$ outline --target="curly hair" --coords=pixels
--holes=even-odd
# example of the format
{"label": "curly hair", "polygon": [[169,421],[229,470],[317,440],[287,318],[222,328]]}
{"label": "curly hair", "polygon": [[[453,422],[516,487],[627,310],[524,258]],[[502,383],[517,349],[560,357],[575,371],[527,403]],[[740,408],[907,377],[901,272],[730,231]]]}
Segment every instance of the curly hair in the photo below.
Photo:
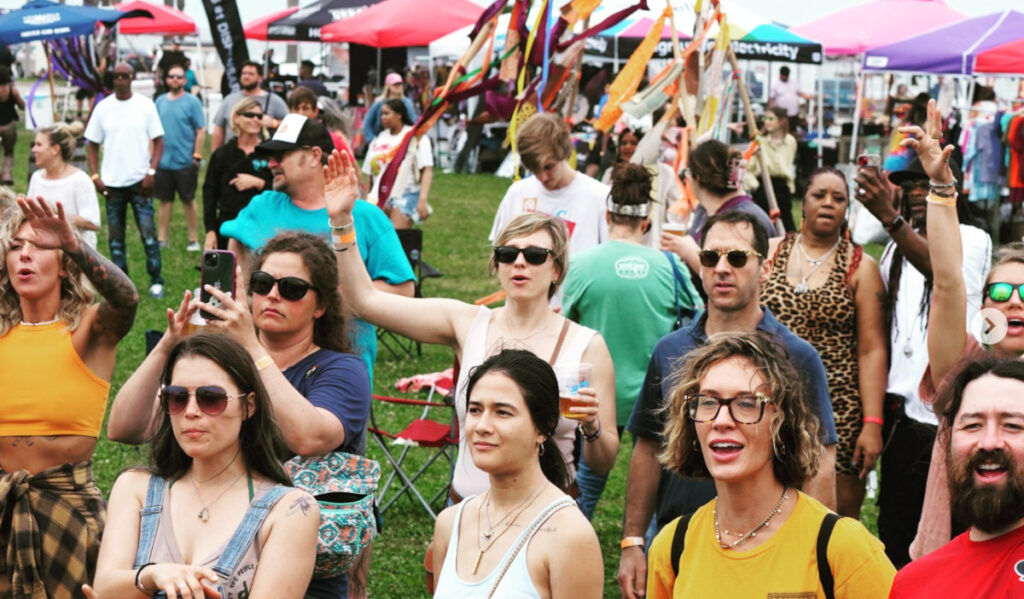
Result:
{"label": "curly hair", "polygon": [[740,357],[765,381],[765,393],[774,409],[769,423],[773,448],[772,466],[775,477],[784,485],[797,486],[817,473],[822,447],[819,437],[820,420],[809,410],[803,380],[791,363],[788,352],[781,344],[763,332],[729,332],[712,335],[706,345],[694,350],[681,359],[686,364],[676,368],[672,376],[675,382],[663,411],[669,412],[663,436],[666,445],[658,457],[663,465],[683,477],[696,478],[709,478],[710,474],[699,446],[696,428],[687,408],[687,397],[698,393],[702,382],[712,367],[729,358]]}
{"label": "curly hair", "polygon": [[[352,353],[351,342],[347,328],[347,318],[343,308],[341,296],[338,290],[339,278],[335,254],[322,237],[303,232],[289,231],[277,235],[270,239],[251,262],[250,274],[261,269],[268,255],[276,253],[293,253],[299,255],[310,274],[311,284],[315,287],[318,300],[318,307],[324,309],[323,315],[314,321],[313,341],[319,347],[342,353]],[[251,287],[248,292],[251,301]]]}
{"label": "curly hair", "polygon": [[[551,284],[548,294],[549,299],[553,296],[567,275],[569,262],[568,255],[568,232],[563,221],[556,217],[537,212],[526,212],[518,215],[508,222],[495,239],[494,246],[502,246],[512,239],[530,235],[538,231],[545,231],[552,237],[552,256],[559,273],[555,281]],[[497,271],[498,265],[495,257],[492,252],[489,265],[491,274],[494,275]]]}
{"label": "curly hair", "polygon": [[[0,247],[3,254],[0,258],[0,338],[5,335],[22,320],[23,316],[19,297],[12,284],[10,273],[7,268],[7,253],[18,231],[28,220],[23,214],[7,219],[0,227]],[[93,292],[88,286],[82,270],[68,255],[57,249],[60,254],[61,267],[67,274],[61,279],[60,302],[56,316],[68,325],[69,330],[74,331],[79,326],[84,310],[93,303],[95,296]]]}

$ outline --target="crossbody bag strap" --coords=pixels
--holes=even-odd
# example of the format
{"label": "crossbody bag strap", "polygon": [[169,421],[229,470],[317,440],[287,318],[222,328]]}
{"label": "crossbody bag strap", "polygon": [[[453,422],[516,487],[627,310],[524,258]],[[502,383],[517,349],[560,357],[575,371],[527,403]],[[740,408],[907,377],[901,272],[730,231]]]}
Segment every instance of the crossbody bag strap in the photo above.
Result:
{"label": "crossbody bag strap", "polygon": [[146,495],[145,503],[140,512],[140,531],[137,552],[133,569],[137,569],[148,562],[155,540],[156,533],[162,508],[163,493],[166,486],[166,480],[155,474],[151,474]]}
{"label": "crossbody bag strap", "polygon": [[518,554],[545,522],[556,512],[561,509],[570,505],[575,505],[575,501],[567,496],[550,505],[541,512],[530,526],[524,533],[517,544],[506,558],[503,566],[492,586],[487,596],[487,599],[492,599],[501,581]]}
{"label": "crossbody bag strap", "polygon": [[675,530],[672,541],[670,554],[670,558],[674,576],[678,577],[678,570],[683,552],[685,547],[685,537],[692,514],[688,514],[681,517]]}
{"label": "crossbody bag strap", "polygon": [[673,270],[674,298],[676,318],[676,324],[679,325],[682,319],[682,313],[680,303],[680,279],[679,281],[680,274],[673,258],[673,253],[667,250],[662,250]]}
{"label": "crossbody bag strap", "polygon": [[236,529],[213,569],[221,576],[227,578],[233,573],[271,510],[281,497],[294,489],[294,488],[281,485],[276,485],[259,499],[251,502],[242,521]]}
{"label": "crossbody bag strap", "polygon": [[823,518],[819,531],[816,544],[816,557],[819,579],[826,599],[835,599],[834,578],[828,561],[827,550],[830,538],[836,523],[841,518],[837,514],[830,512]]}
{"label": "crossbody bag strap", "polygon": [[556,362],[569,328],[569,319],[563,317],[563,324],[553,352],[549,360],[549,365],[553,366]]}

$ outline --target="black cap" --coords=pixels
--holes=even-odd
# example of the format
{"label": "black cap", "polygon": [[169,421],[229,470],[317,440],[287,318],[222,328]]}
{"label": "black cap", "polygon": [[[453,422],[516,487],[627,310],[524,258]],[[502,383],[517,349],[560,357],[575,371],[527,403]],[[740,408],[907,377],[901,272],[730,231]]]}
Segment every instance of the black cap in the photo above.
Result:
{"label": "black cap", "polygon": [[[889,181],[895,185],[900,185],[904,182],[911,179],[924,179],[928,180],[929,176],[923,168],[920,158],[915,156],[905,169],[891,172],[888,175]],[[951,159],[949,165],[954,177],[959,184],[962,180],[962,173],[956,161]]]}
{"label": "black cap", "polygon": [[320,147],[326,156],[330,154],[335,148],[333,141],[326,127],[321,123],[299,114],[291,113],[282,119],[272,139],[260,144],[257,148],[260,152],[271,153],[287,151],[302,147]]}

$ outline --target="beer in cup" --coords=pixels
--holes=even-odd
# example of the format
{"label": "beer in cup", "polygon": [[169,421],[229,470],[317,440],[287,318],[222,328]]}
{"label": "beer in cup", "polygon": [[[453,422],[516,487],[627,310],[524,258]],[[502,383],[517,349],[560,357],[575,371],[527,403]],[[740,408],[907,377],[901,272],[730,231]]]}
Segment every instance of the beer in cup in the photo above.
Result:
{"label": "beer in cup", "polygon": [[580,420],[585,418],[585,414],[571,412],[571,407],[583,407],[589,405],[584,401],[580,401],[578,390],[589,386],[592,372],[592,365],[588,363],[580,363],[571,365],[557,365],[553,367],[558,381],[560,415],[565,418]]}

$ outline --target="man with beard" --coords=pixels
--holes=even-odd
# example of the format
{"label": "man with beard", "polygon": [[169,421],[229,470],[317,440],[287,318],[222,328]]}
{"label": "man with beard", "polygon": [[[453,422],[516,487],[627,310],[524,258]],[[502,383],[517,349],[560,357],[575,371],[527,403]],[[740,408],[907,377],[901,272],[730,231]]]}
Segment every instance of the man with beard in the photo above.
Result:
{"label": "man with beard", "polygon": [[[295,230],[321,235],[330,241],[344,231],[332,231],[328,221],[325,202],[323,166],[334,146],[328,131],[323,124],[299,114],[288,114],[281,122],[273,138],[257,147],[257,152],[270,156],[268,165],[273,175],[273,188],[256,195],[234,220],[224,222],[219,232],[229,239],[229,249],[235,252],[243,273],[248,273],[248,253],[261,249],[271,237],[282,231]],[[353,211],[360,253],[375,285],[382,290],[412,297],[414,289],[414,274],[395,231],[386,215],[376,206],[364,201],[358,201]],[[376,336],[372,325],[360,319],[354,319],[353,345],[366,364],[372,381],[376,350]]]}
{"label": "man with beard", "polygon": [[194,201],[202,150],[205,139],[205,119],[200,101],[194,96],[185,92],[185,68],[179,64],[172,64],[166,71],[166,84],[168,92],[158,97],[155,103],[164,131],[164,150],[155,176],[154,195],[160,202],[158,225],[158,235],[162,249],[169,246],[169,228],[176,192],[182,203],[188,234],[188,251],[197,252],[201,249],[198,240],[198,215]]}
{"label": "man with beard", "polygon": [[[889,173],[887,178],[879,168],[862,168],[856,178],[857,186],[856,198],[885,226],[892,238],[881,255],[880,268],[887,292],[886,315],[890,330],[890,360],[883,429],[887,445],[881,457],[882,464],[879,502],[878,532],[889,558],[898,569],[910,562],[909,548],[918,530],[938,421],[930,406],[923,401],[917,389],[928,364],[926,333],[932,287],[932,275],[926,235],[926,198],[929,192],[929,178],[916,157],[905,169]],[[965,195],[960,194],[957,205],[964,254],[962,270],[967,293],[967,314],[972,315],[980,310],[983,290],[991,259],[991,240],[984,231],[967,223],[973,223]],[[890,183],[901,190],[895,203]],[[952,161],[953,176],[960,180],[960,171]]]}
{"label": "man with beard", "polygon": [[957,374],[936,406],[941,420],[947,455],[948,481],[954,518],[968,525],[969,530],[934,552],[911,563],[898,573],[891,592],[890,598],[975,597],[1024,597],[1024,400],[1024,361],[985,358],[968,364]]}
{"label": "man with beard", "polygon": [[247,61],[243,65],[239,75],[240,91],[229,94],[225,96],[213,120],[214,128],[211,138],[211,152],[215,151],[226,141],[234,136],[229,121],[232,110],[237,102],[246,97],[252,97],[258,100],[263,109],[263,125],[271,129],[277,129],[279,122],[289,112],[287,104],[281,97],[263,90],[260,86],[262,80],[261,65],[255,62]]}

